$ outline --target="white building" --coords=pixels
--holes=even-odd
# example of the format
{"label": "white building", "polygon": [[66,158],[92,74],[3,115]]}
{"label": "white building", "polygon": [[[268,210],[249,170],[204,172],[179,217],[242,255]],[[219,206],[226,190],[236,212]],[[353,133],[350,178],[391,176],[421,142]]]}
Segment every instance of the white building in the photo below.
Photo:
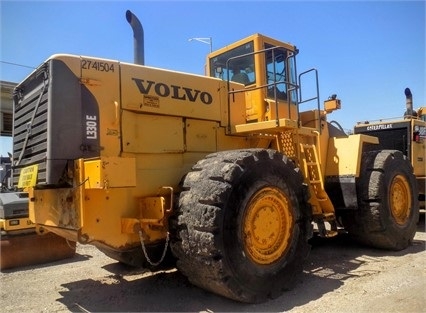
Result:
{"label": "white building", "polygon": [[14,87],[18,84],[12,82],[0,81],[1,90],[0,111],[0,126],[1,136],[12,136],[12,132],[13,110],[13,100],[12,96]]}

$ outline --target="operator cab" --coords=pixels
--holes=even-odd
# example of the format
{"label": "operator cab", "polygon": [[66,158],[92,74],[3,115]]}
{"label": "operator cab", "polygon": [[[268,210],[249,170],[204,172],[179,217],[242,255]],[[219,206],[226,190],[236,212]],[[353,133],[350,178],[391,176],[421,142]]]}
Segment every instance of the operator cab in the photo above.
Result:
{"label": "operator cab", "polygon": [[[209,54],[207,61],[207,73],[212,77],[219,78],[228,82],[228,89],[231,95],[235,93],[245,93],[246,105],[246,122],[249,123],[276,120],[283,118],[294,120],[298,120],[297,105],[297,94],[295,56],[298,51],[293,45],[275,40],[260,34],[255,34]],[[229,86],[231,81],[240,83],[241,87],[237,88]]]}

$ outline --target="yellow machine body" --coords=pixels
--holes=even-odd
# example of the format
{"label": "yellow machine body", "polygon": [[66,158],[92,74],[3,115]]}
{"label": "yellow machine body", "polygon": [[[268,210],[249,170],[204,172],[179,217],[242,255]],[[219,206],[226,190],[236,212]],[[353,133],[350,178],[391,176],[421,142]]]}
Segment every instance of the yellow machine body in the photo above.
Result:
{"label": "yellow machine body", "polygon": [[[95,103],[99,112],[82,114],[82,125],[84,140],[97,142],[97,144],[81,144],[80,149],[90,157],[68,157],[63,175],[73,187],[57,185],[52,189],[47,181],[44,187],[39,175],[37,184],[30,189],[30,217],[39,229],[46,229],[73,241],[93,244],[106,250],[124,251],[140,245],[141,237],[145,244],[164,242],[169,230],[168,220],[173,210],[174,195],[179,192],[179,182],[196,162],[212,152],[249,148],[274,148],[287,156],[302,170],[310,192],[310,198],[314,219],[319,222],[335,220],[335,208],[325,189],[325,178],[343,175],[355,178],[359,175],[360,157],[364,144],[377,144],[376,138],[363,135],[349,136],[340,131],[333,135],[326,120],[326,114],[340,108],[340,99],[327,100],[324,108],[319,108],[319,98],[311,110],[299,111],[297,97],[297,78],[295,74],[295,57],[297,50],[293,45],[255,34],[209,55],[207,70],[211,77],[202,76],[96,58],[70,55],[54,55],[46,63],[54,80],[67,76],[79,91],[83,112],[91,103]],[[232,81],[230,75],[236,65],[220,61],[223,52],[248,49],[249,56],[237,63],[252,80],[245,84]],[[66,149],[67,141],[57,142]],[[53,76],[56,70],[62,75]],[[52,173],[46,170],[46,177]]]}

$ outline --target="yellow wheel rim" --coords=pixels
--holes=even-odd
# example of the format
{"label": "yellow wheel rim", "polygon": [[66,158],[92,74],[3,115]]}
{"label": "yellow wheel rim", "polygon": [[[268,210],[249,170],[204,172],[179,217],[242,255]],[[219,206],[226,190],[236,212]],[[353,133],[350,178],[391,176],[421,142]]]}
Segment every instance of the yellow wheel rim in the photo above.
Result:
{"label": "yellow wheel rim", "polygon": [[411,198],[410,187],[406,178],[401,175],[396,175],[391,184],[390,193],[390,205],[391,213],[394,219],[397,224],[402,225],[406,223],[410,215],[411,209]]}
{"label": "yellow wheel rim", "polygon": [[290,199],[282,192],[278,188],[268,187],[260,190],[252,197],[249,203],[242,222],[243,237],[243,241],[246,253],[251,260],[258,264],[271,264],[280,258],[286,251],[288,247],[293,227],[293,219]]}

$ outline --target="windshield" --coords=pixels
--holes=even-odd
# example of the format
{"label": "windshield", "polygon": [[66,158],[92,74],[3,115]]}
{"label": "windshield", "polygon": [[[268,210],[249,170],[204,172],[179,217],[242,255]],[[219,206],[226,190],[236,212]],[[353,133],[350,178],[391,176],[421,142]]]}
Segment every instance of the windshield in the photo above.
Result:
{"label": "windshield", "polygon": [[[286,78],[286,69],[285,62],[287,55],[287,51],[283,49],[273,49],[266,52],[266,73],[268,88],[267,94],[269,98],[274,98],[275,93],[276,91],[277,98],[281,100],[287,100],[286,85],[285,86]],[[273,46],[265,44],[265,48],[269,49],[273,48]]]}
{"label": "windshield", "polygon": [[252,54],[240,58],[232,59],[235,57],[246,54],[253,53],[254,49],[253,41],[252,41],[210,59],[210,76],[222,79],[223,80],[230,80],[241,83],[245,85],[249,85],[255,83],[255,78],[254,55]]}
{"label": "windshield", "polygon": [[[295,89],[293,89],[289,83],[294,85],[296,84],[295,79],[294,58],[288,57],[293,54],[284,48],[277,48],[273,49],[273,45],[265,44],[265,49],[270,49],[265,53],[266,69],[266,74],[268,87],[267,96],[274,99],[276,93],[277,98],[281,100],[287,100],[288,93],[290,92],[290,97],[292,102],[296,102],[296,96]],[[288,70],[287,66],[291,67]]]}

